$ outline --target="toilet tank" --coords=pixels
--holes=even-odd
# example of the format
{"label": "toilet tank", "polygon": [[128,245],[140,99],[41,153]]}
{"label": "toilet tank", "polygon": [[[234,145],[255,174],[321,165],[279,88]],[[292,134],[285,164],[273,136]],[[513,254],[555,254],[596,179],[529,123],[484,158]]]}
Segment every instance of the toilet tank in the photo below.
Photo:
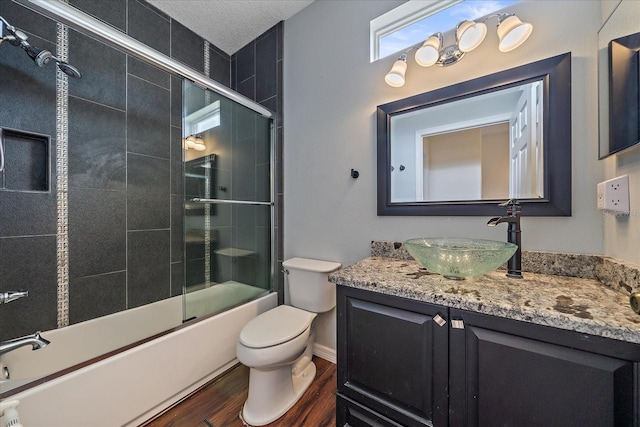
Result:
{"label": "toilet tank", "polygon": [[303,258],[293,258],[283,262],[283,266],[288,273],[287,277],[289,290],[290,305],[308,311],[318,313],[329,311],[334,307],[336,302],[335,291],[335,284],[328,282],[328,275],[341,267],[340,263],[325,261]]}

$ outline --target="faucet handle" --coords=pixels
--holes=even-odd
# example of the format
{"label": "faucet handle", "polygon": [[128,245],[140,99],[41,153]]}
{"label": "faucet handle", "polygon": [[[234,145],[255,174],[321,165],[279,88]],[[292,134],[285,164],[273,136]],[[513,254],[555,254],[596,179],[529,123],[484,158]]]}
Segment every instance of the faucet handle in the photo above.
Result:
{"label": "faucet handle", "polygon": [[519,216],[521,212],[521,208],[519,203],[517,199],[513,198],[515,199],[510,199],[498,205],[501,207],[507,207],[507,214],[510,216]]}
{"label": "faucet handle", "polygon": [[504,202],[499,204],[498,206],[503,207],[519,205],[519,203],[517,199],[513,198],[512,199],[508,199],[508,200]]}
{"label": "faucet handle", "polygon": [[10,291],[0,292],[0,304],[5,303],[7,303],[20,298],[27,297],[28,295],[28,291],[24,290],[19,290],[21,291]]}

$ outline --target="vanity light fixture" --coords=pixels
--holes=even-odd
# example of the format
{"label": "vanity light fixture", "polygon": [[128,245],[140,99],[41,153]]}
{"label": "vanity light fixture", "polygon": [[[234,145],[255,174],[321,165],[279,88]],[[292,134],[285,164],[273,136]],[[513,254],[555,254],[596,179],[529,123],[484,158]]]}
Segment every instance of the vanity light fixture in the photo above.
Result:
{"label": "vanity light fixture", "polygon": [[184,146],[186,150],[190,149],[194,149],[198,151],[202,151],[206,150],[206,147],[204,141],[200,135],[189,135],[185,140]]}
{"label": "vanity light fixture", "polygon": [[[498,17],[497,32],[499,40],[498,49],[502,52],[508,52],[515,49],[525,42],[532,32],[533,26],[529,23],[523,22],[514,14],[501,13],[490,15],[479,22],[468,20],[460,22],[455,28],[455,44],[445,47],[443,33],[439,32],[428,37],[420,47],[414,46],[408,50],[416,49],[415,60],[420,66],[427,67],[434,65],[447,66],[457,63],[464,55],[478,47],[486,37],[487,31],[486,21],[494,17]],[[386,83],[393,87],[400,87],[404,85],[405,81],[407,51],[400,56],[393,66],[391,70],[385,77]]]}

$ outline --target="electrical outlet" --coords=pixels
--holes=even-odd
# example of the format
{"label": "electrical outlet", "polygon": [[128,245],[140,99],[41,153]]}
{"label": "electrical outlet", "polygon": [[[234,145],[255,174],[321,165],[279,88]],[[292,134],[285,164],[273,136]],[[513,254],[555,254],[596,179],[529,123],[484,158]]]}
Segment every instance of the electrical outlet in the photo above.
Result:
{"label": "electrical outlet", "polygon": [[628,175],[625,175],[615,178],[599,183],[597,187],[597,201],[598,209],[618,214],[629,214],[630,210],[629,195],[629,182]]}

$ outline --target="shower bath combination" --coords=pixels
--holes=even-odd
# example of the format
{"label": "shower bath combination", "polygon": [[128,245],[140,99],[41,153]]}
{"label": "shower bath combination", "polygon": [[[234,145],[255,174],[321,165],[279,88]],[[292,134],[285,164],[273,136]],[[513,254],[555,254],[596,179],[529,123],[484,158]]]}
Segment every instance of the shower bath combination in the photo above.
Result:
{"label": "shower bath combination", "polygon": [[51,60],[55,61],[59,69],[67,75],[74,78],[82,78],[81,74],[78,69],[54,56],[50,51],[38,48],[27,42],[28,36],[22,31],[14,27],[0,15],[0,43],[7,41],[14,46],[22,48],[38,67],[43,67],[48,64]]}

